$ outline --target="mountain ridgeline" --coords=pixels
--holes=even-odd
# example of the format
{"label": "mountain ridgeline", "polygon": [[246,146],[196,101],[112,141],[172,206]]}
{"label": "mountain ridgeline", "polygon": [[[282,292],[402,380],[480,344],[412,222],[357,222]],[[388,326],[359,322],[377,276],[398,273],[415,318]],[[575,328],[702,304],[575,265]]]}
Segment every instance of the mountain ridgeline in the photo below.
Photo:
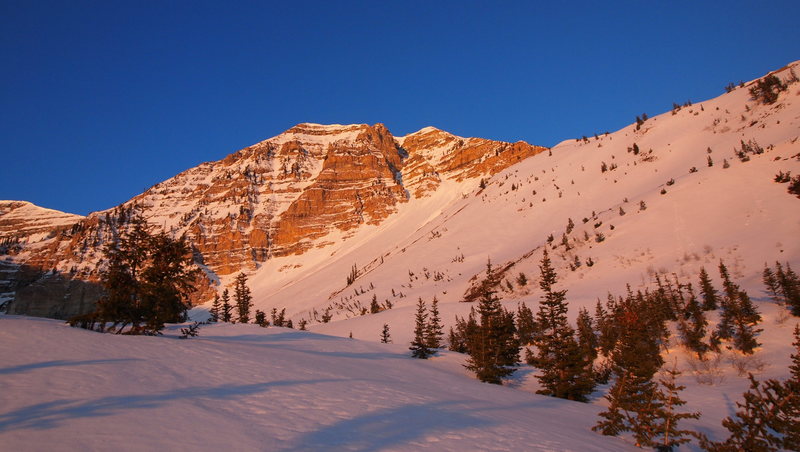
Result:
{"label": "mountain ridgeline", "polygon": [[397,211],[399,205],[432,195],[444,181],[462,181],[489,176],[547,149],[522,142],[508,143],[476,138],[462,138],[431,127],[403,137],[394,137],[385,126],[300,124],[279,135],[229,155],[220,161],[204,163],[156,185],[120,206],[83,217],[68,215],[44,215],[50,211],[25,203],[4,202],[0,228],[6,267],[6,300],[15,299],[8,312],[62,318],[86,312],[99,292],[94,289],[77,303],[71,298],[73,280],[95,283],[103,267],[102,246],[117,239],[121,230],[127,228],[135,205],[151,225],[177,236],[185,234],[192,246],[195,263],[206,271],[195,283],[201,289],[195,294],[196,302],[211,298],[213,280],[242,271],[253,271],[268,259],[302,254],[312,248],[324,246],[349,237],[363,225],[378,225]]}

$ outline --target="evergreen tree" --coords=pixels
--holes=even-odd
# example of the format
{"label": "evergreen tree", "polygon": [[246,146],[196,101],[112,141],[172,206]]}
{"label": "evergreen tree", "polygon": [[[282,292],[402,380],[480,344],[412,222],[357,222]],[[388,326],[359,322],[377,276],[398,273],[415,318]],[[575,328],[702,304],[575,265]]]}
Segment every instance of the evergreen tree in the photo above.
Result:
{"label": "evergreen tree", "polygon": [[516,323],[517,337],[518,341],[521,346],[527,346],[532,345],[535,337],[536,337],[538,329],[532,311],[523,301],[518,307],[516,318]]}
{"label": "evergreen tree", "polygon": [[655,334],[650,329],[651,321],[640,316],[648,312],[640,309],[635,298],[630,293],[616,321],[619,332],[617,345],[612,353],[612,371],[615,376],[615,381],[605,398],[609,401],[609,408],[600,414],[602,419],[592,429],[606,435],[615,436],[627,431],[633,432],[639,446],[652,446],[658,429],[658,420],[664,404],[659,396],[657,384],[652,380],[654,374],[663,364]]}
{"label": "evergreen tree", "polygon": [[497,278],[492,269],[491,264],[487,262],[487,277],[481,287],[478,311],[480,322],[473,333],[467,337],[467,351],[469,355],[465,367],[469,370],[475,372],[478,379],[484,382],[495,384],[501,384],[502,378],[513,373],[516,369],[508,367],[518,362],[519,346],[516,340],[512,314],[506,312],[502,307],[493,285],[486,282]]}
{"label": "evergreen tree", "polygon": [[215,293],[214,300],[211,307],[210,311],[210,315],[209,322],[217,322],[220,320],[222,307],[221,301],[218,293]]}
{"label": "evergreen tree", "polygon": [[800,316],[800,279],[787,262],[786,265],[786,270],[784,270],[780,263],[776,261],[776,279],[779,287],[779,291],[782,296],[782,300],[790,310],[793,316]]}
{"label": "evergreen tree", "polygon": [[738,294],[738,288],[735,284],[731,282],[727,269],[723,262],[720,262],[719,267],[720,274],[723,280],[723,286],[725,291],[725,295],[722,299],[720,305],[721,310],[719,323],[716,330],[719,337],[723,339],[729,339],[733,337],[734,331],[734,320],[736,313]]}
{"label": "evergreen tree", "polygon": [[706,327],[708,324],[703,310],[692,289],[691,283],[687,287],[689,299],[686,305],[683,317],[679,319],[678,328],[684,345],[688,348],[696,353],[702,359],[704,354],[708,349],[708,345],[703,340],[706,334]]}
{"label": "evergreen tree", "polygon": [[255,317],[254,322],[258,325],[262,327],[266,327],[269,326],[269,322],[266,319],[266,314],[262,311],[257,309],[255,312]]}
{"label": "evergreen tree", "polygon": [[765,263],[764,269],[762,273],[762,280],[767,289],[768,292],[772,298],[776,303],[780,303],[782,301],[780,298],[780,292],[781,288],[777,278],[770,267]]}
{"label": "evergreen tree", "polygon": [[412,352],[413,358],[426,359],[432,354],[432,351],[428,348],[425,336],[427,317],[426,307],[424,302],[420,296],[417,305],[417,310],[415,320],[414,338],[409,348]]}
{"label": "evergreen tree", "polygon": [[718,300],[715,289],[708,274],[704,268],[701,268],[700,273],[700,283],[701,293],[703,300],[703,310],[708,311],[718,309]]}
{"label": "evergreen tree", "polygon": [[165,323],[172,323],[185,321],[187,312],[190,306],[189,294],[195,290],[193,283],[199,272],[198,268],[191,268],[192,256],[191,248],[184,236],[176,241],[163,232],[152,237],[151,246],[148,265],[141,270],[142,288],[142,305],[145,313],[144,320],[148,334],[156,333],[163,329]]}
{"label": "evergreen tree", "polygon": [[239,316],[238,321],[241,323],[248,323],[250,319],[250,310],[253,306],[251,293],[249,288],[247,285],[247,277],[243,272],[236,276],[235,285],[234,298]]}
{"label": "evergreen tree", "polygon": [[593,363],[598,354],[598,338],[593,326],[593,322],[591,316],[586,308],[580,308],[577,320],[577,331],[578,343],[582,353],[588,363]]}
{"label": "evergreen tree", "polygon": [[392,343],[389,331],[389,325],[384,323],[383,328],[381,334],[381,343]]}
{"label": "evergreen tree", "polygon": [[426,329],[425,336],[428,348],[435,350],[442,347],[442,340],[444,335],[438,308],[438,299],[434,295],[432,302],[429,321],[426,325]]}
{"label": "evergreen tree", "polygon": [[227,288],[223,290],[221,301],[222,299],[222,306],[221,317],[223,322],[230,322],[233,320],[232,317],[233,306],[232,306],[228,289]]}
{"label": "evergreen tree", "polygon": [[665,377],[660,379],[660,388],[658,396],[663,404],[658,413],[659,423],[656,433],[662,438],[655,445],[659,451],[671,451],[675,447],[691,441],[690,437],[696,437],[698,436],[694,431],[678,429],[678,422],[684,419],[697,419],[701,416],[699,412],[676,412],[676,408],[685,405],[686,402],[679,397],[679,392],[685,389],[685,386],[677,384],[677,377],[681,374],[677,369],[677,362],[672,369],[665,370]]}
{"label": "evergreen tree", "polygon": [[[599,299],[598,298],[595,311],[595,322],[598,333],[598,342],[599,350],[604,357],[609,357],[616,343],[616,331],[611,317],[613,313],[607,313]],[[614,297],[609,293],[609,298],[612,308],[614,304]]]}
{"label": "evergreen tree", "polygon": [[107,264],[105,271],[101,275],[101,284],[106,292],[97,303],[96,310],[89,316],[100,323],[101,330],[105,329],[107,323],[111,323],[108,331],[131,334],[159,334],[165,323],[184,321],[189,305],[188,295],[194,290],[193,282],[199,270],[192,267],[191,250],[184,237],[173,239],[164,233],[152,234],[151,229],[136,206],[132,206],[127,228],[118,236],[117,240],[105,247],[104,254]]}
{"label": "evergreen tree", "polygon": [[466,320],[457,316],[455,317],[455,330],[451,326],[448,338],[449,350],[461,353],[468,353],[469,348],[468,343],[471,339],[477,336],[478,326],[476,318],[476,313],[473,306]]}
{"label": "evergreen tree", "polygon": [[375,314],[381,311],[381,308],[377,300],[377,295],[374,294],[371,301],[370,306],[370,312],[371,314]]}
{"label": "evergreen tree", "polygon": [[795,353],[791,355],[791,361],[792,363],[789,368],[791,373],[791,379],[797,387],[798,390],[800,390],[800,324],[796,324],[793,332],[794,340],[793,344],[795,348]]}
{"label": "evergreen tree", "polygon": [[541,370],[538,379],[543,388],[538,393],[571,400],[586,401],[586,397],[593,391],[595,383],[592,373],[591,364],[582,353],[574,336],[574,331],[567,322],[567,313],[566,290],[555,290],[554,286],[557,282],[557,275],[552,266],[546,248],[540,263],[540,278],[539,285],[543,293],[540,303],[536,321],[541,333],[536,341],[537,353],[535,357],[536,366]]}

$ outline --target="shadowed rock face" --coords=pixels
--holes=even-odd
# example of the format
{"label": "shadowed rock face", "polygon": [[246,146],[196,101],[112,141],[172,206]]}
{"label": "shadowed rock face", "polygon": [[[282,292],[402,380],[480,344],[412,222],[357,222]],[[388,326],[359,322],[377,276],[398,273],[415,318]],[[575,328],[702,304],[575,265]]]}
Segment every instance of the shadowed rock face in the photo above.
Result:
{"label": "shadowed rock face", "polygon": [[[334,231],[352,232],[362,224],[379,224],[410,199],[428,196],[446,179],[462,180],[490,175],[546,149],[519,142],[514,144],[474,138],[461,138],[434,128],[427,128],[402,138],[395,138],[384,125],[332,125],[300,124],[277,136],[234,153],[219,161],[203,163],[155,186],[116,208],[82,217],[51,211],[32,215],[24,229],[20,225],[25,215],[16,215],[13,222],[4,221],[8,216],[0,205],[0,238],[8,245],[0,251],[16,263],[44,272],[56,270],[63,278],[43,278],[38,286],[16,293],[19,299],[68,297],[70,305],[83,306],[83,299],[96,299],[97,294],[77,288],[72,280],[97,281],[103,246],[116,238],[134,204],[144,207],[145,216],[154,227],[187,237],[194,247],[195,261],[205,269],[210,278],[252,269],[271,257],[298,254],[323,244],[325,236]],[[70,309],[51,306],[38,308],[36,301],[29,301],[31,315],[59,316]],[[194,298],[205,301],[211,293],[207,279]],[[50,223],[39,221],[44,217],[51,218]],[[31,233],[17,233],[21,228]]]}

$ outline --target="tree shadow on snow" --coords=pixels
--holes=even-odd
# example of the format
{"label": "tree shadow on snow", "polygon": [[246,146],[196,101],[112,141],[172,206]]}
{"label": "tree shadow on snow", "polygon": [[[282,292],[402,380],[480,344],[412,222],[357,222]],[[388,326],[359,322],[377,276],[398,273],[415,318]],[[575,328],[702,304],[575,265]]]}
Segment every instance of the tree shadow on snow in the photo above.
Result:
{"label": "tree shadow on snow", "polygon": [[156,408],[177,400],[194,399],[226,399],[245,396],[270,390],[278,387],[335,382],[341,382],[341,379],[317,379],[311,380],[280,381],[239,385],[227,385],[208,387],[192,387],[150,394],[111,396],[89,400],[67,399],[35,404],[5,413],[0,413],[0,433],[14,429],[45,429],[54,428],[71,419],[109,416],[131,410],[147,408]]}
{"label": "tree shadow on snow", "polygon": [[78,361],[58,360],[47,361],[3,368],[0,368],[0,375],[5,375],[10,374],[27,372],[32,370],[45,368],[56,367],[76,366],[81,365],[110,364],[114,363],[132,361],[140,361],[140,359],[130,358],[122,358],[118,359],[103,359]]}
{"label": "tree shadow on snow", "polygon": [[[375,451],[398,446],[414,447],[410,442],[417,440],[422,440],[426,437],[440,438],[444,437],[455,438],[461,437],[460,431],[468,429],[477,429],[493,426],[496,422],[468,414],[461,404],[454,402],[438,402],[416,405],[409,405],[376,412],[370,412],[352,419],[347,419],[302,436],[296,442],[297,446],[285,449],[292,452],[324,450],[346,450]],[[456,405],[449,409],[448,405]]]}

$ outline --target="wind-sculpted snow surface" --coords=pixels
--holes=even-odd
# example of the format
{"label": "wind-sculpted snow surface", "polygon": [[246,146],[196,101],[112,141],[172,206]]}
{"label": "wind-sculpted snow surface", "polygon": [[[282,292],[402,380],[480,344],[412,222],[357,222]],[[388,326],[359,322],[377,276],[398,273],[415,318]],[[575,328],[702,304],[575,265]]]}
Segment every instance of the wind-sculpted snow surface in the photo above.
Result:
{"label": "wind-sculpted snow surface", "polygon": [[234,450],[314,451],[325,450],[547,450],[560,451],[625,450],[630,447],[621,440],[599,436],[589,430],[599,408],[480,383],[448,369],[446,357],[425,361],[410,359],[401,345],[383,345],[280,328],[265,329],[252,325],[217,325],[201,327],[200,337],[180,341],[175,336],[141,337],[105,335],[70,328],[56,321],[8,316],[0,317],[0,381],[0,448],[7,450]]}

